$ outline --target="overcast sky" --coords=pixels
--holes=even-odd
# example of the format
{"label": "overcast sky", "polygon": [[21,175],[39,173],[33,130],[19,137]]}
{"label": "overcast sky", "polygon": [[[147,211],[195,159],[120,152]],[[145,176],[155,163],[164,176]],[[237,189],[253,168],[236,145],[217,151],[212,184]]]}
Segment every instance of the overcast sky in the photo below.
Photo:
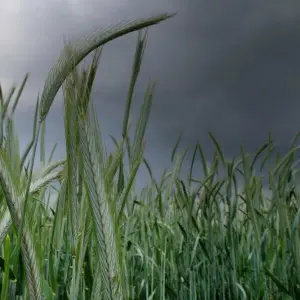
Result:
{"label": "overcast sky", "polygon": [[[181,148],[192,147],[199,140],[210,157],[213,146],[207,132],[212,132],[220,143],[227,157],[239,155],[239,145],[243,144],[248,152],[252,152],[262,145],[271,130],[280,151],[286,149],[293,136],[298,132],[300,121],[300,1],[269,1],[253,0],[249,1],[153,0],[149,1],[131,0],[116,1],[112,0],[42,0],[1,0],[0,19],[0,81],[6,93],[13,83],[20,84],[26,72],[30,72],[30,78],[17,112],[17,122],[21,145],[25,146],[30,139],[33,109],[38,92],[42,91],[44,79],[62,49],[64,37],[77,37],[95,27],[104,28],[124,20],[132,20],[164,12],[179,12],[175,17],[150,28],[146,51],[133,103],[133,121],[137,115],[149,80],[154,78],[157,83],[153,107],[147,134],[147,157],[157,175],[168,165],[172,148],[179,134],[183,134]],[[123,112],[137,37],[136,33],[114,41],[105,46],[93,92],[93,97],[99,116],[99,120],[104,137],[108,140],[108,134],[120,137]],[[47,128],[47,148],[49,152],[55,142],[59,142],[58,157],[63,155],[64,141],[61,94],[58,94],[49,116]]]}

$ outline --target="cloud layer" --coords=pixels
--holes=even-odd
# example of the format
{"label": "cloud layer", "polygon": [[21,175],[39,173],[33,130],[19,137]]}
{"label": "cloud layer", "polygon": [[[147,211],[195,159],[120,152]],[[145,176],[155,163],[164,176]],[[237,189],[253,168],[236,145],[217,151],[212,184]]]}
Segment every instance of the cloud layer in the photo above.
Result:
{"label": "cloud layer", "polygon": [[[0,38],[2,46],[0,50],[0,81],[6,92],[12,83],[20,83],[27,71],[31,76],[18,111],[18,126],[21,138],[21,145],[25,145],[31,135],[31,118],[37,93],[41,92],[46,74],[63,47],[63,37],[77,37],[95,27],[104,28],[121,21],[144,17],[163,12],[179,12],[174,18],[150,29],[147,47],[140,77],[135,95],[133,111],[133,122],[136,118],[149,80],[154,78],[157,82],[153,109],[147,135],[147,156],[158,174],[165,165],[179,133],[183,132],[182,147],[193,146],[198,139],[209,154],[213,146],[206,132],[211,131],[216,136],[228,157],[237,155],[241,143],[251,153],[266,140],[269,130],[275,137],[280,151],[284,150],[299,128],[298,112],[300,107],[300,61],[298,57],[300,52],[299,28],[300,3],[296,1],[278,1],[266,2],[255,0],[246,3],[236,0],[226,1],[158,1],[102,1],[91,0],[81,1],[26,1],[26,6],[18,1],[7,0],[0,12]],[[133,34],[115,41],[105,46],[93,94],[105,138],[110,133],[120,135],[124,107],[137,35]],[[61,94],[50,114],[47,130],[49,148],[57,140],[63,143]]]}

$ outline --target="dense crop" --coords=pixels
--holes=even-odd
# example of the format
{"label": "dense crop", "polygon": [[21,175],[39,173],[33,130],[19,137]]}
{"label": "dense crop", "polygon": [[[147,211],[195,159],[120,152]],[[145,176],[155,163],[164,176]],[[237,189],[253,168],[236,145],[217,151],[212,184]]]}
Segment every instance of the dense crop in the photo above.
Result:
{"label": "dense crop", "polygon": [[[275,164],[270,164],[270,158],[275,151],[271,138],[254,156],[247,155],[242,148],[240,159],[226,160],[216,140],[212,137],[215,147],[214,160],[209,168],[200,144],[196,145],[190,171],[185,181],[179,176],[184,154],[177,154],[177,142],[172,154],[173,170],[158,180],[153,178],[150,166],[144,156],[145,133],[152,103],[154,84],[149,84],[133,137],[128,136],[129,118],[134,88],[139,72],[146,43],[146,34],[139,33],[125,109],[121,141],[115,140],[115,151],[107,154],[90,96],[103,45],[119,36],[163,21],[171,16],[162,15],[155,18],[125,24],[66,45],[59,59],[49,73],[41,97],[37,102],[34,120],[33,136],[24,154],[20,154],[17,135],[14,130],[14,113],[28,77],[26,76],[13,102],[14,86],[5,98],[0,88],[0,245],[0,279],[1,299],[213,299],[300,299],[300,241],[299,229],[300,197],[295,183],[297,150],[294,144],[284,157],[276,156]],[[66,159],[54,163],[45,158],[44,131],[47,116],[57,92],[62,85],[64,94],[64,119]],[[152,182],[140,192],[133,187],[140,164],[146,164]],[[262,166],[268,166],[270,197],[264,195],[261,177],[253,175],[259,161]],[[79,71],[77,66],[91,51],[95,52],[90,67]],[[40,140],[42,170],[32,168]],[[201,161],[203,177],[200,181],[192,175],[197,161]],[[53,209],[49,207],[49,191],[55,196]],[[238,187],[237,175],[242,178],[242,186]],[[59,188],[54,192],[54,182]],[[130,161],[127,168],[124,160]]]}

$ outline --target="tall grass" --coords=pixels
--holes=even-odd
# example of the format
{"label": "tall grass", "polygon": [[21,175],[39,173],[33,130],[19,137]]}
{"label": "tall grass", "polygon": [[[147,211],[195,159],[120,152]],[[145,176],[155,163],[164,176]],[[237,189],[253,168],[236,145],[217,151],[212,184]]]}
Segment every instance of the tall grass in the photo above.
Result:
{"label": "tall grass", "polygon": [[[74,44],[66,44],[60,57],[49,73],[41,97],[37,99],[32,139],[22,155],[19,150],[18,138],[14,129],[14,113],[27,80],[27,74],[12,103],[16,88],[12,88],[5,98],[0,88],[0,187],[0,255],[0,279],[1,299],[298,299],[300,295],[300,246],[299,233],[300,197],[296,185],[297,162],[295,139],[289,152],[284,157],[276,156],[275,165],[269,162],[275,150],[271,138],[253,156],[246,154],[242,147],[240,159],[226,160],[216,139],[211,135],[216,148],[210,169],[201,146],[196,145],[189,173],[185,181],[179,176],[185,153],[178,153],[179,139],[172,152],[173,170],[158,180],[153,177],[151,168],[144,156],[145,136],[155,85],[149,83],[133,137],[129,136],[129,119],[134,88],[139,74],[147,36],[139,32],[125,108],[121,141],[114,139],[115,151],[107,153],[90,96],[104,43],[134,30],[139,30],[167,19],[170,15],[162,15],[155,18],[134,22],[87,37]],[[51,162],[54,149],[47,161],[44,148],[46,119],[57,92],[62,85],[64,95],[64,121],[66,149],[65,161]],[[152,180],[141,192],[134,189],[137,172],[142,163],[146,165]],[[264,194],[261,177],[255,176],[260,157],[261,169],[268,163],[268,176],[271,195],[268,199]],[[94,50],[93,61],[87,69],[78,70],[77,65]],[[41,170],[32,168],[40,140]],[[203,178],[194,178],[194,168],[202,168]],[[55,195],[54,209],[49,206],[49,194]],[[243,187],[238,187],[237,178],[243,176]],[[128,167],[123,163],[128,159]]]}

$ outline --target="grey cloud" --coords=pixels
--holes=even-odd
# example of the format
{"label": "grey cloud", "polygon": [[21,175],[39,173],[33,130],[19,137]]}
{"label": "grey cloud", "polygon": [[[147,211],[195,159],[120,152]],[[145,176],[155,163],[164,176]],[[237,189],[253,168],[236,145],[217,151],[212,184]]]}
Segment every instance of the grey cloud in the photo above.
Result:
{"label": "grey cloud", "polygon": [[[207,132],[212,131],[229,157],[238,155],[240,143],[249,151],[253,153],[266,139],[270,130],[277,140],[279,150],[283,151],[298,129],[300,62],[298,58],[300,49],[298,20],[300,16],[300,3],[296,1],[279,1],[265,2],[256,0],[245,2],[236,0],[232,1],[125,1],[121,3],[109,1],[75,1],[73,7],[54,1],[39,2],[31,0],[25,9],[9,23],[12,28],[10,37],[2,28],[0,35],[5,37],[7,46],[0,48],[0,79],[20,81],[28,70],[32,73],[27,93],[18,113],[25,118],[26,108],[42,88],[44,78],[63,46],[63,36],[79,36],[94,27],[105,27],[123,20],[142,17],[157,13],[179,11],[174,18],[150,29],[147,47],[133,105],[133,121],[136,120],[149,79],[155,79],[157,83],[152,113],[147,134],[147,155],[155,170],[162,170],[169,160],[171,150],[180,132],[183,132],[182,147],[193,146],[198,139],[211,156],[212,144]],[[95,102],[104,136],[108,141],[108,133],[120,135],[124,107],[137,35],[132,33],[105,46],[93,92],[93,98]],[[62,119],[62,107],[60,95],[52,108],[48,126],[49,142],[59,139],[63,144]],[[36,5],[40,6],[38,12],[33,12]],[[9,46],[9,38],[14,39]]]}

